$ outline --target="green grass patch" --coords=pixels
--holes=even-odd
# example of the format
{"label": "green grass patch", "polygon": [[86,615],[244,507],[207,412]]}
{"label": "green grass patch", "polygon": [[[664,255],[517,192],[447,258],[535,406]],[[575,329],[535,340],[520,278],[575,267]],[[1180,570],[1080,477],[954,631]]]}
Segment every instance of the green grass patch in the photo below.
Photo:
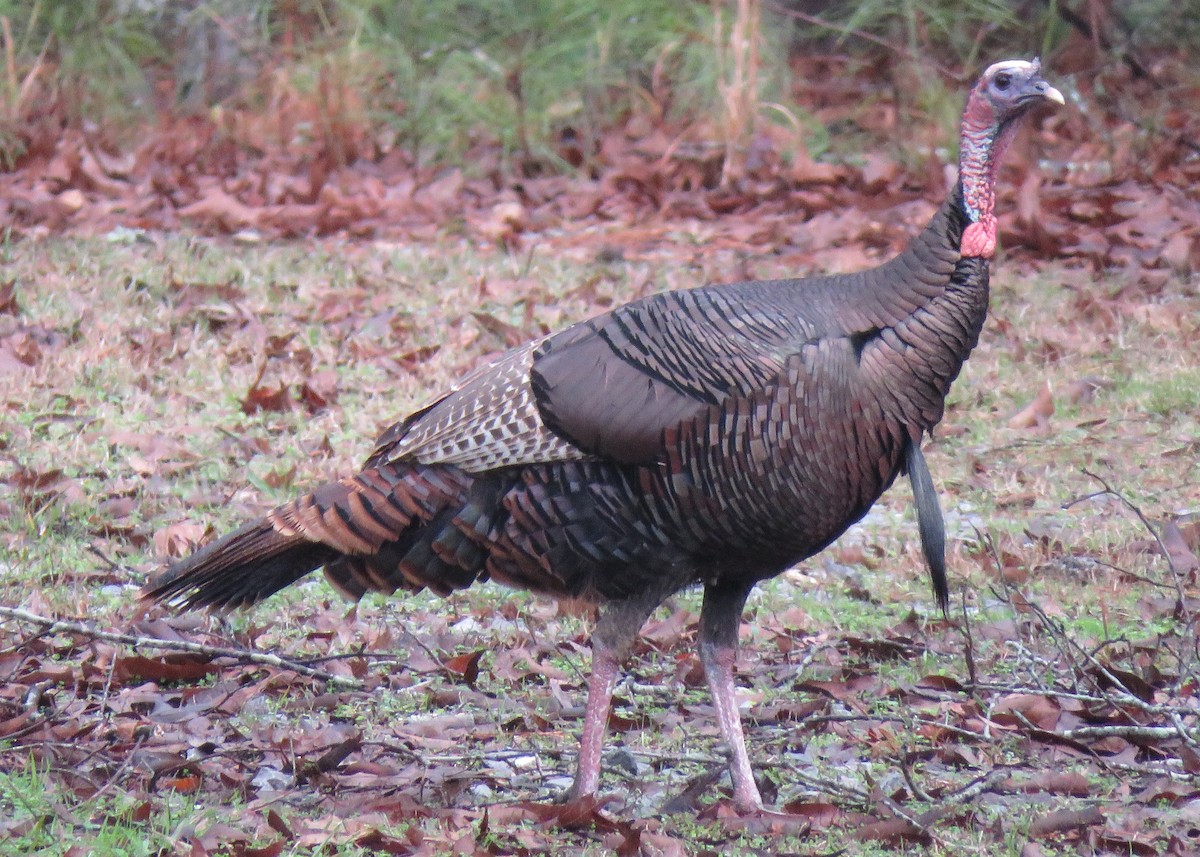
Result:
{"label": "green grass patch", "polygon": [[[586,317],[639,291],[726,279],[738,262],[731,253],[626,260],[547,245],[519,259],[448,236],[424,245],[319,243],[249,246],[154,235],[148,242],[60,239],[5,247],[0,282],[15,281],[17,311],[0,319],[0,340],[30,360],[0,375],[0,603],[38,613],[84,618],[104,630],[136,627],[135,586],[207,529],[223,533],[314,482],[355,469],[381,429],[505,344],[503,328],[480,319],[482,312],[528,336]],[[929,679],[967,683],[965,612],[979,681],[992,686],[1062,686],[1079,681],[1055,647],[1071,639],[1106,663],[1188,675],[1187,618],[1171,610],[1176,587],[1142,522],[1084,471],[1103,477],[1156,523],[1200,514],[1195,370],[1200,344],[1173,328],[1190,317],[1154,308],[1195,299],[1180,281],[1142,298],[1064,267],[1022,276],[1001,262],[994,277],[993,318],[952,394],[946,420],[926,452],[951,532],[952,624],[945,624],[930,597],[907,486],[899,483],[832,549],[761,587],[749,604],[740,660],[752,759],[785,801],[872,812],[871,794],[897,794],[915,812],[938,804],[908,793],[897,759],[939,800],[966,786],[979,770],[1010,764],[1033,776],[1065,767],[1062,759],[1012,726],[980,739],[960,726],[1006,696],[920,686]],[[444,600],[428,595],[366,599],[352,609],[316,577],[250,611],[196,621],[180,633],[301,657],[339,656],[370,686],[356,691],[272,679],[262,668],[230,664],[200,679],[160,680],[152,694],[170,708],[259,688],[233,712],[219,717],[221,751],[193,762],[208,777],[195,797],[172,793],[144,767],[120,765],[138,739],[116,737],[80,762],[66,742],[37,742],[37,760],[21,738],[0,746],[0,811],[16,819],[19,853],[54,853],[61,842],[94,840],[114,854],[158,853],[183,828],[201,833],[228,819],[259,845],[272,835],[260,808],[247,808],[259,770],[311,764],[351,732],[363,741],[356,777],[390,766],[405,773],[390,791],[458,812],[554,796],[570,771],[585,682],[589,620],[530,596],[487,584]],[[779,850],[883,854],[896,843],[846,843],[838,826],[775,838],[703,818],[720,785],[665,827],[653,827],[657,807],[722,758],[693,648],[697,593],[688,591],[658,612],[619,692],[612,748],[623,745],[638,765],[634,775],[613,764],[603,787],[628,798],[621,816],[701,849]],[[86,720],[98,735],[147,715],[143,677],[119,677],[124,648],[58,632],[47,639],[5,619],[6,632],[52,679],[46,717]],[[1145,785],[1145,771],[1107,768],[1073,756],[1091,785],[1088,797],[1016,792],[937,819],[930,854],[1015,853],[1044,810],[1099,803],[1118,820],[1134,810],[1122,782]],[[332,771],[315,777],[272,804],[296,830],[327,821],[331,805],[381,793]],[[390,837],[420,833],[439,842],[464,832],[442,817],[396,818],[385,815],[375,824]],[[212,738],[167,715],[154,728],[165,758],[181,757]],[[1008,420],[1049,383],[1057,407],[1043,427],[1013,427]],[[546,831],[528,820],[492,828],[504,848]],[[244,407],[255,385],[284,391],[286,404],[260,410]],[[603,854],[601,838],[559,830],[558,846]],[[445,664],[482,651],[474,688]],[[1080,298],[1127,302],[1111,317],[1082,312]],[[762,277],[786,274],[777,258],[755,261]],[[2,722],[21,714],[24,701],[2,698]],[[939,762],[942,751],[962,744],[958,766]],[[1052,631],[1022,601],[1039,607],[1062,631]],[[1156,814],[1146,830],[1175,829]]]}
{"label": "green grass patch", "polygon": [[27,764],[12,772],[0,771],[0,813],[4,814],[5,842],[0,847],[0,853],[33,857],[58,857],[84,848],[84,853],[107,857],[154,857],[172,848],[180,822],[213,815],[202,811],[187,797],[166,801],[156,809],[139,799],[117,792],[81,800],[62,788],[60,779],[31,758]]}
{"label": "green grass patch", "polygon": [[[734,155],[762,121],[801,125],[810,155],[825,151],[828,135],[794,102],[788,51],[848,53],[853,63],[894,65],[902,122],[945,127],[951,140],[961,102],[933,65],[954,74],[1000,57],[1029,54],[1031,44],[1046,56],[1090,23],[1060,4],[1045,4],[1029,15],[1000,0],[884,3],[877,0],[832,4],[821,17],[790,17],[786,8],[770,3],[714,3],[668,0],[432,0],[420,4],[358,0],[90,3],[79,0],[1,0],[0,160],[12,166],[31,144],[42,149],[61,122],[119,149],[161,116],[206,114],[237,143],[259,153],[269,146],[316,147],[335,165],[399,148],[418,165],[476,164],[479,147],[499,147],[501,168],[527,174],[592,167],[604,134],[635,116],[722,145]],[[1145,56],[1159,49],[1196,45],[1200,32],[1184,6],[1159,0],[1140,0],[1112,10],[1096,37]]]}

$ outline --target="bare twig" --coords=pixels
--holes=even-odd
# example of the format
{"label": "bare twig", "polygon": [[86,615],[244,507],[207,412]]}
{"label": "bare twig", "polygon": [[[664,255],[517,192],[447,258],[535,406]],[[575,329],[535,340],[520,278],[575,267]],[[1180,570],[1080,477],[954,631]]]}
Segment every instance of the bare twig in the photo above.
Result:
{"label": "bare twig", "polygon": [[1175,780],[1187,782],[1194,782],[1200,779],[1200,774],[1186,770],[1182,761],[1178,759],[1162,759],[1154,763],[1147,763],[1125,762],[1108,757],[1096,756],[1093,760],[1108,771],[1123,772],[1159,777],[1168,777]]}
{"label": "bare twig", "polygon": [[142,746],[146,739],[146,735],[139,735],[130,751],[126,753],[117,769],[95,793],[91,797],[92,800],[96,800],[106,792],[111,789],[128,769],[135,758],[137,758],[137,752]]}
{"label": "bare twig", "polygon": [[902,807],[888,795],[880,795],[878,801],[897,817],[908,823],[917,832],[935,842],[943,842],[931,829],[931,825],[949,813],[954,807],[943,804],[921,814],[913,814]]}
{"label": "bare twig", "polygon": [[700,753],[671,753],[663,751],[656,751],[644,748],[625,747],[633,756],[661,762],[705,765],[728,764],[726,756]]}
{"label": "bare twig", "polygon": [[[1119,58],[1129,69],[1134,78],[1146,78],[1159,92],[1166,88],[1163,82],[1153,72],[1149,64],[1137,56],[1129,39],[1130,28],[1128,22],[1121,16],[1119,4],[1108,4],[1108,9],[1125,31],[1125,43],[1115,44],[1102,33],[1095,16],[1090,16],[1091,22],[1074,13],[1065,3],[1042,0],[1052,6],[1060,17],[1087,38],[1092,39],[1097,49]],[[1161,137],[1193,151],[1200,154],[1200,143],[1189,137],[1166,128],[1145,122],[1141,117],[1130,114],[1116,104],[1109,104],[1109,110],[1117,119],[1130,124],[1151,135]],[[1089,12],[1093,7],[1089,4]]]}
{"label": "bare twig", "polygon": [[[248,458],[252,458],[260,453],[247,439],[230,431],[223,427],[217,426],[217,432],[225,436],[232,441],[239,447]],[[261,380],[265,373],[266,365],[265,361],[259,371],[255,379],[249,389],[253,389]]]}
{"label": "bare twig", "polygon": [[1180,737],[1190,744],[1195,745],[1197,740],[1186,731],[1181,722],[1176,725],[1160,727],[1132,725],[1092,726],[1079,727],[1050,733],[1056,737],[1074,741],[1096,740],[1111,737],[1117,737],[1129,740],[1155,741]]}
{"label": "bare twig", "polygon": [[1094,557],[1090,560],[1097,565],[1117,572],[1123,575],[1156,588],[1171,590],[1178,593],[1178,583],[1171,584],[1165,583],[1148,576],[1137,573],[1118,565]]}
{"label": "bare twig", "polygon": [[979,684],[975,689],[986,692],[1021,695],[1044,695],[1059,698],[1079,701],[1096,705],[1111,704],[1113,700],[1109,697],[1093,693],[1085,693],[1041,686],[1022,685],[1018,684],[1010,685],[984,682]]}
{"label": "bare twig", "polygon": [[958,806],[962,806],[985,792],[993,791],[998,782],[1007,778],[1012,770],[1009,766],[997,766],[973,779],[959,789],[945,793],[946,800]]}
{"label": "bare twig", "polygon": [[354,679],[330,674],[311,668],[298,661],[267,653],[256,652],[244,649],[212,646],[188,641],[174,641],[136,635],[101,631],[78,621],[67,621],[41,616],[18,608],[0,607],[0,616],[43,627],[43,633],[54,634],[60,633],[81,635],[91,639],[126,645],[133,647],[200,654],[212,657],[228,658],[241,663],[252,663],[287,670],[332,684],[360,689],[362,683]]}
{"label": "bare twig", "polygon": [[961,607],[963,619],[962,630],[964,638],[964,655],[968,678],[969,686],[975,686],[978,682],[977,667],[974,652],[975,648],[972,634],[970,618],[967,607],[966,593],[964,589],[961,593]]}
{"label": "bare twig", "polygon": [[88,545],[87,550],[95,556],[108,567],[109,571],[118,572],[123,572],[124,569],[104,553],[100,548],[95,545]]}
{"label": "bare twig", "polygon": [[1074,28],[1084,37],[1093,41],[1096,47],[1110,53],[1117,54],[1129,68],[1135,77],[1141,77],[1149,80],[1157,87],[1161,88],[1161,84],[1150,69],[1149,65],[1141,60],[1134,52],[1130,44],[1115,45],[1100,28],[1073,11],[1065,3],[1044,1],[1065,23]]}
{"label": "bare twig", "polygon": [[[1044,628],[1048,631],[1065,658],[1073,665],[1073,672],[1077,675],[1082,672],[1078,667],[1080,660],[1088,665],[1120,692],[1113,697],[1105,688],[1097,688],[1107,703],[1119,709],[1121,705],[1127,705],[1148,712],[1161,713],[1161,707],[1146,702],[1129,689],[1121,678],[1113,673],[1106,665],[1080,646],[1065,630],[1062,624],[1048,616],[1037,603],[1026,599],[1026,605],[1038,618]],[[1071,658],[1071,653],[1075,654],[1075,658]]]}
{"label": "bare twig", "polygon": [[[1118,500],[1136,516],[1153,538],[1166,562],[1176,597],[1176,608],[1182,624],[1191,631],[1192,639],[1196,639],[1196,616],[1189,607],[1179,570],[1159,531],[1139,507],[1120,492],[1116,490],[1102,477],[1084,468],[1083,473],[1099,482],[1104,487],[1104,492]],[[1195,662],[1186,664],[1180,656],[1180,673],[1191,673]]]}
{"label": "bare twig", "polygon": [[899,768],[910,791],[915,798],[928,803],[934,803],[934,799],[920,786],[916,782],[911,769],[911,762],[919,754],[907,749],[901,755],[899,759]]}
{"label": "bare twig", "polygon": [[1108,482],[1102,477],[1083,467],[1082,472],[1102,485],[1104,489],[1103,493],[1111,496],[1119,501],[1137,516],[1157,544],[1171,571],[1175,574],[1175,566],[1170,554],[1157,529],[1140,508],[1121,493],[1110,486]]}

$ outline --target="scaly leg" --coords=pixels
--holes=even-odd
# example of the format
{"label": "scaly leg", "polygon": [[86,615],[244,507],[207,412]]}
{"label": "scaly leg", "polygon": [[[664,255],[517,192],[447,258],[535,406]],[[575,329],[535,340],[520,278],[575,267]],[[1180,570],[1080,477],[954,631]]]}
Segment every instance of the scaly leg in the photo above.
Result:
{"label": "scaly leg", "polygon": [[566,796],[566,800],[574,800],[594,794],[599,786],[603,746],[611,707],[611,700],[621,664],[628,655],[637,632],[664,596],[656,590],[637,595],[625,601],[611,602],[603,608],[592,637],[592,667],[575,780]]}
{"label": "scaly leg", "polygon": [[700,621],[700,654],[722,735],[730,756],[729,762],[735,808],[741,812],[754,812],[762,809],[762,799],[755,780],[746,749],[740,716],[737,705],[734,679],[740,618],[751,587],[734,584],[718,584],[706,586]]}

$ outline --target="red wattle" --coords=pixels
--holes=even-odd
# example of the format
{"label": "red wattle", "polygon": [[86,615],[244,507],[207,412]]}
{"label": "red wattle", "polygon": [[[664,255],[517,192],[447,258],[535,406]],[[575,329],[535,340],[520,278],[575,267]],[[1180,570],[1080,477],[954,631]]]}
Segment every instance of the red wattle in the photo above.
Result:
{"label": "red wattle", "polygon": [[996,244],[996,223],[994,217],[985,216],[980,222],[972,223],[965,229],[960,242],[960,252],[963,257],[971,257],[989,259],[994,255]]}

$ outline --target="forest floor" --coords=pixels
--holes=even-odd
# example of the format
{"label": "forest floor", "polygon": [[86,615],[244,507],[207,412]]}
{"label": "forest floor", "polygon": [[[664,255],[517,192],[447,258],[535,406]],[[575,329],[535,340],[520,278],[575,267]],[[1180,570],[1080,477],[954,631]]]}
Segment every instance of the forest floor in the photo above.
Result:
{"label": "forest floor", "polygon": [[24,169],[2,176],[10,230],[0,255],[0,833],[17,854],[720,854],[875,854],[910,848],[933,854],[1194,854],[1200,847],[1200,335],[1198,162],[1182,143],[1169,154],[1114,155],[1120,133],[1093,144],[1079,112],[1043,118],[1017,145],[1002,176],[1002,253],[994,267],[991,318],[926,452],[949,525],[953,607],[941,617],[926,587],[907,487],[899,485],[830,550],[762,587],[747,607],[739,669],[750,750],[769,802],[788,817],[738,818],[730,811],[717,732],[695,652],[696,594],[676,596],[647,624],[618,695],[599,804],[552,804],[570,778],[587,676],[590,616],[490,584],[453,596],[372,597],[348,606],[317,575],[245,614],[172,616],[137,603],[137,588],[154,569],[323,478],[353,469],[382,429],[489,354],[646,293],[713,282],[853,269],[885,259],[922,225],[945,190],[942,168],[881,152],[847,165],[782,161],[730,188],[706,180],[707,156],[667,158],[653,129],[624,130],[626,153],[595,178],[537,177],[511,183],[452,168],[421,176],[385,165],[305,173],[301,162],[216,161],[211,141],[172,125],[124,160],[70,134]]}

